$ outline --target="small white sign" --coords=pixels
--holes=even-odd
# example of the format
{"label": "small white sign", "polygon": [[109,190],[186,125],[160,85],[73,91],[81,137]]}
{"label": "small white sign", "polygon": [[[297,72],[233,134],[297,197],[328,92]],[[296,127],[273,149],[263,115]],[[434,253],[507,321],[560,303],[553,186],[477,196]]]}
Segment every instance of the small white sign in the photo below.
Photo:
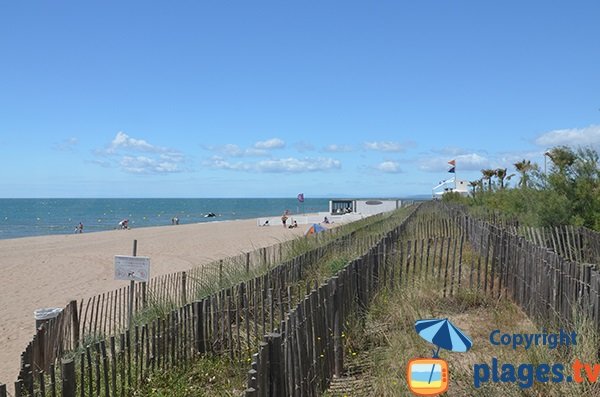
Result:
{"label": "small white sign", "polygon": [[149,280],[150,268],[150,257],[126,256],[115,255],[115,280],[131,280],[135,281],[146,282]]}

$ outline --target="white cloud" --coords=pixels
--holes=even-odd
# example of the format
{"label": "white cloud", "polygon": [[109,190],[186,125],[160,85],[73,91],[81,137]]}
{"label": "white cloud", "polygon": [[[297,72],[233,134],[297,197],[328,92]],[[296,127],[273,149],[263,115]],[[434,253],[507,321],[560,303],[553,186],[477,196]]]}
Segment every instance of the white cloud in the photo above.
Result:
{"label": "white cloud", "polygon": [[168,151],[168,149],[152,145],[142,139],[138,139],[132,138],[123,132],[118,132],[117,134],[109,146],[107,150],[109,153],[113,153],[121,149],[132,149],[147,152],[163,152]]}
{"label": "white cloud", "polygon": [[282,140],[278,138],[274,138],[264,141],[259,141],[254,144],[254,148],[257,149],[263,149],[267,150],[274,149],[280,149],[285,147],[285,142]]}
{"label": "white cloud", "polygon": [[105,167],[113,161],[123,171],[128,173],[143,174],[173,173],[182,171],[181,165],[185,162],[185,158],[184,154],[176,150],[170,148],[153,145],[145,140],[133,138],[122,132],[118,132],[113,140],[103,149],[94,151],[96,155],[111,159],[111,162],[104,160],[99,160],[94,163]]}
{"label": "white cloud", "polygon": [[172,173],[181,171],[177,163],[170,161],[162,161],[144,156],[123,156],[120,161],[120,165],[123,170],[130,173],[143,174],[166,173]]}
{"label": "white cloud", "polygon": [[104,168],[109,168],[113,165],[109,161],[100,159],[93,159],[91,160],[86,160],[86,162],[100,166]]}
{"label": "white cloud", "polygon": [[340,153],[347,152],[351,152],[354,150],[352,146],[348,145],[344,145],[332,144],[324,147],[323,150],[326,152],[336,152]]}
{"label": "white cloud", "polygon": [[584,128],[565,129],[549,131],[539,136],[535,141],[537,145],[546,147],[563,145],[572,146],[587,146],[589,145],[596,146],[600,145],[600,125],[591,125]]}
{"label": "white cloud", "polygon": [[238,145],[232,144],[227,144],[223,146],[215,148],[215,150],[225,155],[233,157],[256,156],[269,156],[269,152],[264,149],[248,148],[244,149],[239,147]]}
{"label": "white cloud", "polygon": [[514,164],[524,159],[531,160],[533,163],[537,160],[542,161],[544,150],[538,151],[526,151],[504,152],[496,154],[495,159],[493,163],[492,168],[496,168],[505,167],[510,169],[514,169]]}
{"label": "white cloud", "polygon": [[394,161],[386,161],[379,163],[375,168],[380,171],[386,173],[398,173],[402,172],[401,168],[399,163]]}
{"label": "white cloud", "polygon": [[219,150],[226,154],[230,156],[234,156],[235,157],[243,155],[243,151],[238,145],[232,144],[226,144],[220,149]]}
{"label": "white cloud", "polygon": [[[456,162],[456,167],[457,171],[478,171],[482,169],[490,167],[490,160],[487,158],[476,153],[469,153],[456,156],[453,158]],[[442,172],[447,171],[450,167],[448,161],[453,160],[447,157],[427,157],[419,159],[419,169],[428,172]]]}
{"label": "white cloud", "polygon": [[235,162],[231,162],[219,156],[214,156],[207,162],[204,164],[212,168],[218,169],[233,170],[249,170],[252,168],[250,163]]}
{"label": "white cloud", "polygon": [[54,144],[53,147],[55,150],[62,151],[72,151],[78,143],[79,142],[77,138],[73,137],[72,137],[59,142]]}
{"label": "white cloud", "polygon": [[365,149],[370,150],[388,152],[402,152],[406,150],[411,147],[415,146],[415,142],[408,142],[404,143],[389,141],[376,141],[372,142],[365,142],[363,145]]}
{"label": "white cloud", "polygon": [[279,139],[275,138],[269,140],[256,142],[253,147],[247,148],[243,148],[235,144],[228,144],[215,146],[209,145],[203,145],[202,147],[206,150],[228,157],[267,157],[271,155],[270,150],[272,149],[276,149],[285,147],[285,142]]}
{"label": "white cloud", "polygon": [[325,171],[333,169],[339,169],[341,165],[340,161],[329,158],[305,159],[299,159],[290,157],[290,158],[271,160],[266,160],[262,161],[257,164],[257,170],[264,172],[290,172],[294,173],[303,172]]}
{"label": "white cloud", "polygon": [[341,163],[337,160],[329,158],[323,158],[309,159],[311,158],[300,159],[291,157],[289,158],[263,160],[256,162],[231,162],[221,157],[214,156],[205,164],[212,168],[230,170],[259,172],[270,173],[295,173],[310,172],[327,171],[333,169],[337,169],[341,168]]}
{"label": "white cloud", "polygon": [[299,141],[301,142],[297,142],[293,145],[295,149],[299,152],[313,151],[315,148],[313,144],[303,141]]}

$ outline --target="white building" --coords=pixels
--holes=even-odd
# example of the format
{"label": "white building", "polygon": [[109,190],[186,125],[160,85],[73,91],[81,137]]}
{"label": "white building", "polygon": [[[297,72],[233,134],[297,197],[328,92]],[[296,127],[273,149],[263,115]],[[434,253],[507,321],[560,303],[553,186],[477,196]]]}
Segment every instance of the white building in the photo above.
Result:
{"label": "white building", "polygon": [[339,215],[355,213],[356,214],[361,214],[367,216],[390,211],[400,208],[402,204],[401,200],[379,199],[336,199],[334,200],[330,200],[329,205],[329,213],[332,215]]}
{"label": "white building", "polygon": [[[377,214],[392,211],[401,207],[403,201],[396,199],[334,199],[329,201],[329,212],[321,212],[314,214],[290,214],[287,221],[287,226],[296,222],[300,225],[316,223],[345,223],[354,221]],[[256,221],[259,226],[270,225],[282,225],[281,217],[276,218],[261,218]]]}
{"label": "white building", "polygon": [[[454,177],[445,181],[440,182],[439,184],[432,189],[432,194],[433,198],[440,198],[444,194],[448,192],[456,192],[464,196],[468,196],[470,194],[469,189],[469,182],[464,180],[457,180]],[[455,185],[455,180],[457,181]]]}

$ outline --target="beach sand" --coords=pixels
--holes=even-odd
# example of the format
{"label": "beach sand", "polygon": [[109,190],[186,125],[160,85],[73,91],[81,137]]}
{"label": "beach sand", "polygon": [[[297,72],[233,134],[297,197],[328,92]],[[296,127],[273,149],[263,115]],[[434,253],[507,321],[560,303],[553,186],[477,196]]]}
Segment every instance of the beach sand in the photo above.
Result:
{"label": "beach sand", "polygon": [[34,309],[49,307],[63,307],[72,299],[78,300],[126,286],[128,281],[114,281],[114,255],[132,255],[133,239],[138,239],[137,255],[151,257],[151,277],[189,269],[216,259],[232,256],[261,247],[267,246],[302,235],[308,226],[285,230],[282,226],[258,227],[255,219],[245,220],[107,231],[103,232],[36,237],[0,240],[0,271],[1,277],[0,298],[0,383],[6,383],[10,390],[18,374],[20,355],[34,335],[35,330]]}

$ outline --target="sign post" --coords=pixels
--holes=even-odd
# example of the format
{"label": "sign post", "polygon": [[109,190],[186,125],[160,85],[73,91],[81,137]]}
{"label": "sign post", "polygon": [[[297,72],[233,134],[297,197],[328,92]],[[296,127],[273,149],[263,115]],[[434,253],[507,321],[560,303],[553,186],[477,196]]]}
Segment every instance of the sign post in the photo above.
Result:
{"label": "sign post", "polygon": [[129,280],[130,282],[128,316],[128,329],[131,329],[133,317],[133,309],[135,286],[135,281],[143,282],[147,282],[149,278],[150,268],[150,257],[137,257],[137,240],[134,240],[133,247],[133,256],[125,256],[115,255],[115,280]]}

